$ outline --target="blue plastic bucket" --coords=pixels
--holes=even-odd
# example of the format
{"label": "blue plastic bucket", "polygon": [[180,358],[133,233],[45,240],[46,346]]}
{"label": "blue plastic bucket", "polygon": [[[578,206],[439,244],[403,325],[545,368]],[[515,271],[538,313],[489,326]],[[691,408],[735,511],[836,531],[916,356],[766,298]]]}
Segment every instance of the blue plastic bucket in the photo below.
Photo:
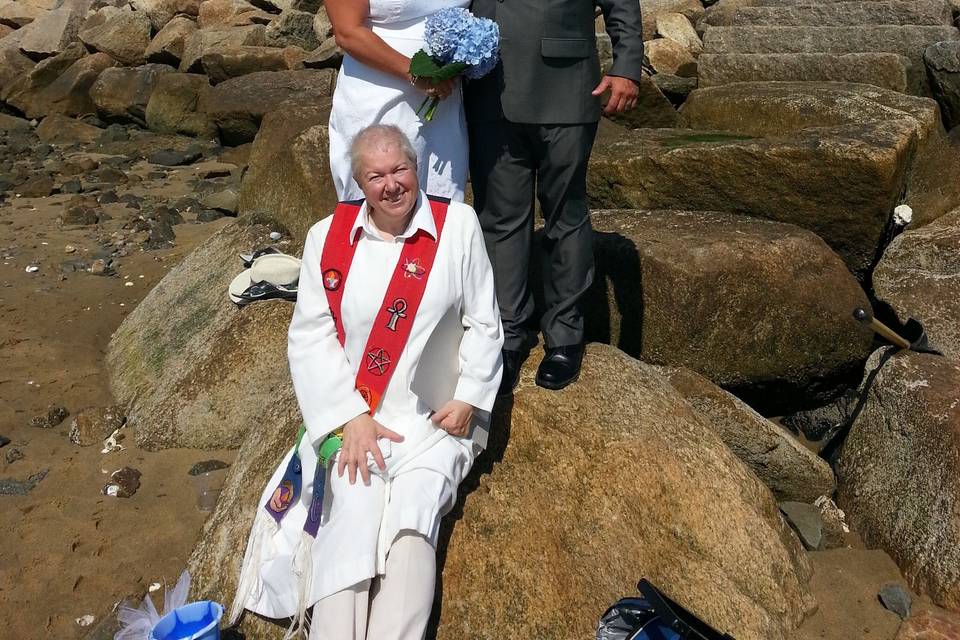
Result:
{"label": "blue plastic bucket", "polygon": [[151,632],[150,640],[219,640],[220,636],[219,627],[219,622],[223,614],[223,608],[220,604],[210,601],[198,601],[180,607],[160,619]]}

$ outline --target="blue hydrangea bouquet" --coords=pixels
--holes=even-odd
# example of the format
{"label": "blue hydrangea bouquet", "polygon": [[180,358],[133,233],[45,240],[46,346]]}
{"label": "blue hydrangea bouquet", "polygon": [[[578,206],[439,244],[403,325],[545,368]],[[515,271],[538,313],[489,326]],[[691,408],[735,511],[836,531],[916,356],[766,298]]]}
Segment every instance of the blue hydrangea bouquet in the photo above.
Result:
{"label": "blue hydrangea bouquet", "polygon": [[[423,78],[436,83],[462,75],[469,79],[477,79],[489,73],[497,64],[499,51],[499,30],[497,24],[489,19],[476,17],[465,8],[446,8],[428,17],[425,23],[424,48],[416,53],[411,60],[410,73],[414,78]],[[430,122],[439,103],[438,98],[428,96],[416,112]]]}

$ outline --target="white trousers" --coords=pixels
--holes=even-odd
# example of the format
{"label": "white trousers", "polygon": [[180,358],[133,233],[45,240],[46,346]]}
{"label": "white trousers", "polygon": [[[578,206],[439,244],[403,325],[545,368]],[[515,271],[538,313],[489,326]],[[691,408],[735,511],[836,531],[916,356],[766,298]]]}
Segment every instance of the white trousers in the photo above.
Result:
{"label": "white trousers", "polygon": [[320,600],[314,605],[308,640],[423,640],[433,603],[436,572],[436,550],[425,537],[413,531],[403,531],[394,541],[387,556],[384,574],[372,580],[366,580]]}

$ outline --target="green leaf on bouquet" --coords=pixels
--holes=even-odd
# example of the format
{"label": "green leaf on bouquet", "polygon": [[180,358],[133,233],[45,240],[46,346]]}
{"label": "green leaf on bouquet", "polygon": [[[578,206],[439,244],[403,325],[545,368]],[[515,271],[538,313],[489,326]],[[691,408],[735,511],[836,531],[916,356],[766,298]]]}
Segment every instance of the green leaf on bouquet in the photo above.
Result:
{"label": "green leaf on bouquet", "polygon": [[411,60],[410,69],[410,74],[417,77],[428,79],[435,83],[454,78],[461,74],[468,66],[466,63],[451,63],[441,66],[430,56],[422,50],[415,53]]}

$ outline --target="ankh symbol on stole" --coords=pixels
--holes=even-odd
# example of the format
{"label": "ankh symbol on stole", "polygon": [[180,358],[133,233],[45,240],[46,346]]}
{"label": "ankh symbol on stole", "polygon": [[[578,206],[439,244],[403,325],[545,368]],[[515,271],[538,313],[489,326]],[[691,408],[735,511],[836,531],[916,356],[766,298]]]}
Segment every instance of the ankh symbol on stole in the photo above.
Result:
{"label": "ankh symbol on stole", "polygon": [[386,326],[387,329],[395,332],[397,323],[399,319],[408,317],[405,311],[407,307],[407,302],[402,298],[396,298],[391,306],[386,309],[391,316]]}

